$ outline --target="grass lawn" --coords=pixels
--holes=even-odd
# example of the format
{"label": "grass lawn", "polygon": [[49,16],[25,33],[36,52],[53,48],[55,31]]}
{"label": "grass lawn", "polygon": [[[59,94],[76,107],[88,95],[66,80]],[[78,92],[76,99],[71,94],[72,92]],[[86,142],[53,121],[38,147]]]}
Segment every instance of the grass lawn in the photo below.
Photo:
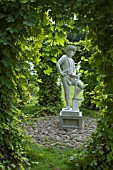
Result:
{"label": "grass lawn", "polygon": [[[31,161],[32,161],[31,165],[31,170],[72,170],[68,162],[71,155],[72,156],[75,152],[75,150],[73,149],[64,149],[56,148],[46,147],[36,144],[30,143],[29,145],[28,143],[29,150],[28,152],[30,156]],[[30,167],[26,167],[26,170],[29,170],[30,168]]]}

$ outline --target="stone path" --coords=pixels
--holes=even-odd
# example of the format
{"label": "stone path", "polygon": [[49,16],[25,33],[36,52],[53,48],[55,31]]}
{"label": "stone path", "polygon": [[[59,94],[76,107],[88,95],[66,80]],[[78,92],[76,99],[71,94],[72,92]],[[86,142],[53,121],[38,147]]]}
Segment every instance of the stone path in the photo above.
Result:
{"label": "stone path", "polygon": [[86,140],[95,130],[97,122],[95,118],[87,117],[84,116],[83,119],[83,126],[82,130],[74,129],[66,129],[68,130],[60,129],[58,127],[59,117],[57,116],[49,116],[45,117],[41,117],[37,119],[39,120],[32,125],[33,126],[28,125],[27,128],[27,133],[33,140],[35,142],[39,144],[41,144],[48,147],[54,147],[52,146],[63,148],[75,148],[75,149],[80,147]]}

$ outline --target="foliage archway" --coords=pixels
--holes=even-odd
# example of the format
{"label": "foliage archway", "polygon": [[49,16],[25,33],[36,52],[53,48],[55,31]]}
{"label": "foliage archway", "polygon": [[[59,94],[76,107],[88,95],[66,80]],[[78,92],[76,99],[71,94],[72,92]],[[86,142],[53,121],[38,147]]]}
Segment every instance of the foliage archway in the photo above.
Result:
{"label": "foliage archway", "polygon": [[[88,145],[88,151],[86,159],[85,159],[83,154],[84,165],[87,169],[93,166],[96,168],[100,169],[104,167],[107,168],[112,167],[113,149],[112,151],[113,143],[113,106],[112,108],[113,100],[113,88],[110,87],[113,83],[113,75],[112,77],[113,69],[113,56],[113,49],[112,45],[113,39],[113,28],[113,2],[110,0],[109,1],[105,0],[98,1],[96,0],[89,0],[91,1],[83,0],[70,1],[62,0],[39,1],[33,0],[19,0],[18,2],[15,0],[0,0],[1,9],[0,14],[1,12],[0,20],[1,24],[0,29],[0,56],[1,54],[0,66],[1,78],[0,76],[1,86],[0,94],[1,98],[1,102],[0,129],[0,142],[1,146],[0,151],[1,152],[0,157],[1,160],[0,165],[0,169],[6,169],[11,168],[16,170],[19,165],[22,170],[22,164],[25,160],[24,138],[21,132],[18,128],[20,123],[19,118],[21,113],[17,108],[18,89],[17,85],[21,85],[21,89],[28,85],[26,80],[29,76],[28,71],[27,73],[28,64],[26,64],[25,60],[31,61],[36,59],[36,55],[29,55],[29,49],[22,49],[22,44],[25,43],[26,38],[29,38],[31,35],[39,37],[39,44],[37,49],[41,49],[42,40],[44,37],[43,30],[49,30],[49,26],[47,21],[45,18],[45,12],[48,12],[49,17],[54,21],[59,20],[57,21],[62,22],[60,29],[64,31],[65,30],[69,30],[71,28],[75,28],[76,25],[80,26],[81,24],[81,29],[85,29],[89,32],[87,36],[89,40],[90,48],[95,47],[98,51],[92,55],[92,63],[93,67],[96,67],[99,75],[98,80],[100,85],[95,89],[99,92],[96,100],[98,105],[102,106],[103,117],[98,124],[97,131],[93,138],[93,142]],[[74,13],[76,13],[77,18],[73,24]],[[39,57],[39,50],[36,51]],[[93,153],[94,149],[97,152]],[[49,40],[52,42],[53,38]]]}

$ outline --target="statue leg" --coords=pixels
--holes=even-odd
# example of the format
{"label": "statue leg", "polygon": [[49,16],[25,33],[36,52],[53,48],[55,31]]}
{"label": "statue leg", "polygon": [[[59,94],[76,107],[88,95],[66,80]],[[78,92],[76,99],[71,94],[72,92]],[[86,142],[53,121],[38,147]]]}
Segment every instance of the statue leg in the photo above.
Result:
{"label": "statue leg", "polygon": [[69,110],[70,108],[70,87],[67,82],[66,78],[64,77],[62,80],[64,90],[64,94],[66,103],[66,107],[65,110]]}
{"label": "statue leg", "polygon": [[77,86],[74,96],[74,98],[77,98],[79,93],[80,93],[82,89],[78,87]]}
{"label": "statue leg", "polygon": [[76,97],[77,99],[80,92],[81,92],[84,87],[82,81],[80,80],[78,80],[76,86],[77,86],[75,90],[74,96],[74,100]]}
{"label": "statue leg", "polygon": [[65,110],[69,110],[70,108],[70,97],[69,90],[67,93],[67,88],[65,91],[64,89],[66,103],[66,107]]}

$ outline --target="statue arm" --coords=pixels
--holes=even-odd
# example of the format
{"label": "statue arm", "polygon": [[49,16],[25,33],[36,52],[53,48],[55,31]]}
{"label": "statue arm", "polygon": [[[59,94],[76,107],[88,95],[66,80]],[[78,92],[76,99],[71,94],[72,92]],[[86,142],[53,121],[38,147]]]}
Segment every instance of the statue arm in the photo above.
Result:
{"label": "statue arm", "polygon": [[62,56],[58,61],[56,64],[58,71],[59,72],[61,76],[65,76],[66,74],[66,72],[65,74],[61,68],[61,66],[65,61],[66,57],[64,56]]}

